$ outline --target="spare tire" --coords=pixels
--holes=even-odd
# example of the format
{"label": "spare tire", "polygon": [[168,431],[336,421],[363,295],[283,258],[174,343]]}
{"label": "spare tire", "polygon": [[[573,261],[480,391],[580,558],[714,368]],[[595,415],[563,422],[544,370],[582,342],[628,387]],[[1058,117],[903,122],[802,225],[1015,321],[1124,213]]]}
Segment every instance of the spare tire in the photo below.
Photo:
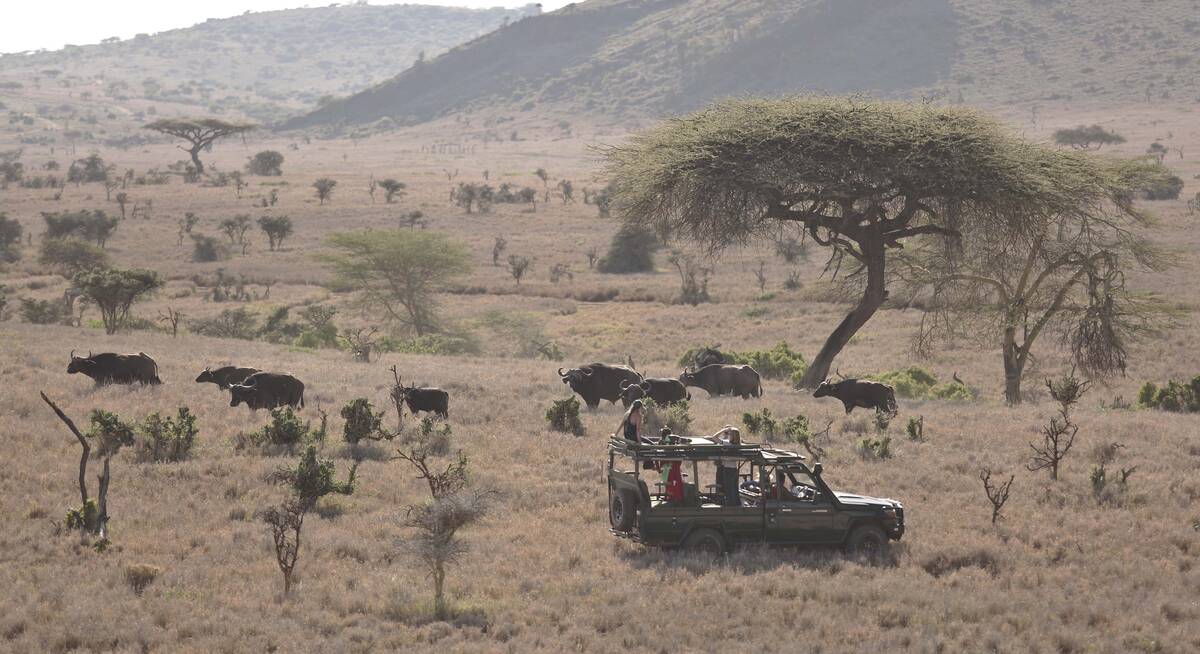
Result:
{"label": "spare tire", "polygon": [[615,530],[628,533],[633,527],[636,520],[637,498],[634,492],[628,489],[614,489],[610,497],[610,523]]}

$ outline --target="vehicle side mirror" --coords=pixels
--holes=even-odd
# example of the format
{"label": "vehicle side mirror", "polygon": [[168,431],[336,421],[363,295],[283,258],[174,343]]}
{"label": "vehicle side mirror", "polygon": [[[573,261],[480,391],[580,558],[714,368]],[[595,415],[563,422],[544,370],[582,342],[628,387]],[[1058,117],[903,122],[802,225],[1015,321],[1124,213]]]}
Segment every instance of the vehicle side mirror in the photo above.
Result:
{"label": "vehicle side mirror", "polygon": [[815,462],[812,467],[812,474],[819,476],[822,474],[823,468],[823,464],[820,462]]}

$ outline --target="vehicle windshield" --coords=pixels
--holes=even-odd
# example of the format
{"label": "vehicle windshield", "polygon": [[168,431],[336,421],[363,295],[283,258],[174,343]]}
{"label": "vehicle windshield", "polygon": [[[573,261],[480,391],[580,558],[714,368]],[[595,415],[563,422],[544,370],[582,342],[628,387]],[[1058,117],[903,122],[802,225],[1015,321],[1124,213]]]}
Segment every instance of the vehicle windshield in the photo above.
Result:
{"label": "vehicle windshield", "polygon": [[801,501],[816,501],[826,500],[830,498],[824,497],[816,480],[806,471],[799,469],[780,470],[785,493],[781,496],[788,499],[788,497]]}

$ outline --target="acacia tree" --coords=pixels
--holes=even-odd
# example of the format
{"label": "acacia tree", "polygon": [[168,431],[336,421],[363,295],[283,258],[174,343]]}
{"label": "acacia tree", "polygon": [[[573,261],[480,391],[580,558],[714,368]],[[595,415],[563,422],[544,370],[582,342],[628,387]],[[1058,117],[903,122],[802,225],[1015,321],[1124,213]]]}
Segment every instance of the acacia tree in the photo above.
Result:
{"label": "acacia tree", "polygon": [[981,224],[1010,219],[1016,207],[1040,207],[1061,198],[1043,188],[1042,164],[1055,151],[1026,142],[1008,133],[995,121],[969,109],[835,97],[725,100],[702,111],[667,121],[607,151],[607,173],[613,184],[616,208],[626,221],[651,224],[662,235],[693,239],[714,253],[730,245],[774,237],[782,225],[795,224],[832,253],[825,269],[837,277],[847,259],[855,265],[849,274],[863,289],[858,302],[829,336],[800,382],[803,387],[813,387],[827,376],[834,358],[885,302],[888,255],[914,239],[954,237]]}
{"label": "acacia tree", "polygon": [[1125,372],[1128,342],[1170,324],[1170,314],[1155,296],[1135,292],[1126,286],[1128,272],[1164,271],[1173,260],[1143,234],[1154,222],[1131,203],[1136,190],[1165,172],[1143,162],[1116,162],[1064,152],[1057,167],[1046,165],[1045,191],[1060,194],[1063,200],[1054,204],[1060,210],[1043,213],[1024,211],[1019,220],[980,225],[969,231],[951,248],[932,247],[906,256],[910,281],[929,293],[928,308],[916,341],[917,350],[927,353],[943,338],[972,337],[1000,343],[1005,379],[1005,400],[1010,404],[1021,403],[1021,383],[1036,344],[1045,333],[1056,333],[1070,351],[1074,365],[1093,378]]}
{"label": "acacia tree", "polygon": [[189,146],[177,146],[189,154],[197,172],[201,174],[205,171],[198,154],[203,150],[211,148],[212,144],[219,138],[242,133],[255,129],[257,125],[250,123],[233,122],[212,118],[163,118],[150,123],[143,127],[186,140]]}
{"label": "acacia tree", "polygon": [[161,287],[163,283],[154,271],[136,269],[124,270],[112,268],[95,268],[76,273],[73,278],[73,284],[81,295],[99,307],[107,334],[114,334],[126,324],[130,307],[141,297]]}
{"label": "acacia tree", "polygon": [[434,332],[438,329],[436,294],[447,281],[470,271],[470,255],[464,246],[437,232],[404,230],[388,231],[375,230],[332,234],[327,242],[334,252],[319,255],[320,259],[331,266],[339,284],[358,291],[358,304],[366,311],[378,312],[381,308],[387,321],[414,332],[419,336]]}

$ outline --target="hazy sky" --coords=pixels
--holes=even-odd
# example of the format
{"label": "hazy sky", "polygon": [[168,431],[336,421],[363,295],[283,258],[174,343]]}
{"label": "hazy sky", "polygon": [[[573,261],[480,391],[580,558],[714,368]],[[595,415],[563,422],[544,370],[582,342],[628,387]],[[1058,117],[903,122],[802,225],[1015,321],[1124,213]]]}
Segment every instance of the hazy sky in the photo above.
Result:
{"label": "hazy sky", "polygon": [[[111,37],[129,38],[141,32],[150,33],[189,26],[211,18],[225,18],[249,11],[261,11],[308,6],[328,6],[331,2],[306,2],[298,0],[115,0],[108,2],[93,0],[29,0],[18,2],[14,1],[0,22],[0,52],[16,52],[39,49],[58,49],[65,44],[86,45]],[[518,7],[528,3],[520,0],[409,0],[408,4],[449,5],[482,8],[499,6]],[[571,0],[542,0],[544,11],[550,11],[566,5]],[[402,4],[376,0],[369,3],[375,5]]]}

